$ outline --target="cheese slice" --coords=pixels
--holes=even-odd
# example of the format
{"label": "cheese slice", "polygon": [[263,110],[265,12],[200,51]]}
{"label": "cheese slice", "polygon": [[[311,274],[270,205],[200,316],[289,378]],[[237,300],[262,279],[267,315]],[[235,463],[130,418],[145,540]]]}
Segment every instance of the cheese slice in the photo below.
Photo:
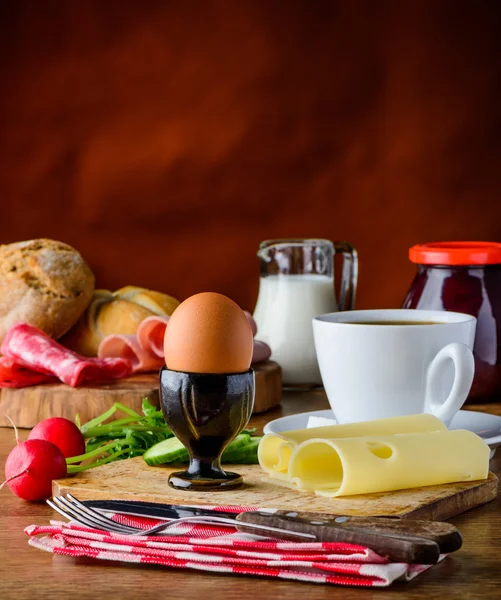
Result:
{"label": "cheese slice", "polygon": [[485,479],[488,475],[490,448],[480,437],[468,430],[443,431],[339,439],[310,439],[298,445],[290,457],[287,480],[301,490],[314,492],[318,495],[331,497],[373,493],[465,481]]}
{"label": "cheese slice", "polygon": [[258,450],[258,456],[259,462],[264,471],[274,478],[284,480],[289,480],[288,469],[290,460],[293,453],[299,444],[314,438],[329,439],[351,438],[371,436],[383,436],[396,434],[441,431],[448,430],[443,422],[432,414],[419,414],[387,418],[370,421],[310,428],[290,431],[279,434],[269,434],[264,436],[260,443]]}

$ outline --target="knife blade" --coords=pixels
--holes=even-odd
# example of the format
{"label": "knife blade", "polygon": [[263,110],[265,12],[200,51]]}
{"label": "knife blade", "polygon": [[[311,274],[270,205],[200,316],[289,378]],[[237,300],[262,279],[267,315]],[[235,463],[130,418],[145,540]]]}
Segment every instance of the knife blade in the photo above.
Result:
{"label": "knife blade", "polygon": [[271,527],[290,531],[292,535],[282,534],[276,537],[298,541],[293,532],[313,534],[316,540],[322,542],[342,542],[365,546],[394,562],[402,562],[422,564],[433,564],[438,561],[440,554],[450,553],[460,548],[462,544],[461,534],[453,524],[440,522],[382,517],[352,517],[337,515],[291,511],[267,510],[244,512],[240,514],[186,505],[175,505],[138,501],[116,500],[86,500],[84,504],[94,508],[144,517],[168,520],[191,516],[217,516],[234,519],[238,531],[263,535],[263,531],[252,527],[254,525]]}
{"label": "knife blade", "polygon": [[144,517],[156,519],[175,519],[193,516],[217,516],[236,520],[237,513],[207,509],[195,506],[183,505],[174,505],[144,501],[114,500],[83,500],[83,504],[90,507],[112,512],[120,512],[134,516]]}

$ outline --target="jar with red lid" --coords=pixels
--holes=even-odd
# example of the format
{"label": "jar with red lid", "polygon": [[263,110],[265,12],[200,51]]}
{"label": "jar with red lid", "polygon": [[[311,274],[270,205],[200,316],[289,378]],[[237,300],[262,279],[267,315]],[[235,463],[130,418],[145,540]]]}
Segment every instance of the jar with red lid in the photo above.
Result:
{"label": "jar with red lid", "polygon": [[417,265],[417,273],[403,304],[403,308],[441,310],[467,313],[478,318],[474,345],[475,367],[475,377],[468,400],[472,402],[501,401],[501,243],[487,242],[439,242],[415,246],[409,250],[409,259]]}

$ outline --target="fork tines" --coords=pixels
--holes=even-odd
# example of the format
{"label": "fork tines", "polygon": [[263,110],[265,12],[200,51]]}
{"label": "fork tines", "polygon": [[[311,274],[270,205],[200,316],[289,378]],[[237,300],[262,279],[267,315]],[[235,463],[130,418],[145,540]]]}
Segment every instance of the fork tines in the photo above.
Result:
{"label": "fork tines", "polygon": [[131,526],[117,522],[98,511],[90,507],[86,506],[68,493],[66,496],[56,496],[46,501],[52,508],[68,519],[76,521],[81,524],[92,528],[110,532],[119,533],[127,535],[136,534],[140,531],[140,528]]}

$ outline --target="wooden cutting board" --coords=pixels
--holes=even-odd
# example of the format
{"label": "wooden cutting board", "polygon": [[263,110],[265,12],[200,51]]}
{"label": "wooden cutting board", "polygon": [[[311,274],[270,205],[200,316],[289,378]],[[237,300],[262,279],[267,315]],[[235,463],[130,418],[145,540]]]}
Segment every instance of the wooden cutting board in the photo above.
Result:
{"label": "wooden cutting board", "polygon": [[[103,413],[118,401],[140,412],[143,398],[148,398],[154,405],[159,406],[158,374],[143,374],[105,384],[85,386],[74,388],[61,383],[41,385],[19,389],[7,388],[0,389],[0,426],[11,426],[5,415],[9,416],[19,428],[31,428],[45,418],[59,416],[74,420],[79,413],[82,424]],[[256,378],[254,413],[261,413],[279,404],[282,396],[282,372],[280,366],[271,360],[254,367]]]}
{"label": "wooden cutting board", "polygon": [[295,510],[357,516],[392,516],[444,520],[494,499],[497,495],[498,479],[490,472],[488,480],[425,487],[386,493],[371,494],[339,498],[325,498],[278,486],[264,480],[264,474],[259,465],[230,465],[224,468],[239,472],[244,478],[244,486],[238,490],[214,492],[190,492],[171,489],[167,482],[169,474],[176,469],[169,467],[148,467],[141,457],[108,464],[53,483],[53,495],[70,493],[80,499],[119,499],[153,501],[173,504],[232,505]]}

